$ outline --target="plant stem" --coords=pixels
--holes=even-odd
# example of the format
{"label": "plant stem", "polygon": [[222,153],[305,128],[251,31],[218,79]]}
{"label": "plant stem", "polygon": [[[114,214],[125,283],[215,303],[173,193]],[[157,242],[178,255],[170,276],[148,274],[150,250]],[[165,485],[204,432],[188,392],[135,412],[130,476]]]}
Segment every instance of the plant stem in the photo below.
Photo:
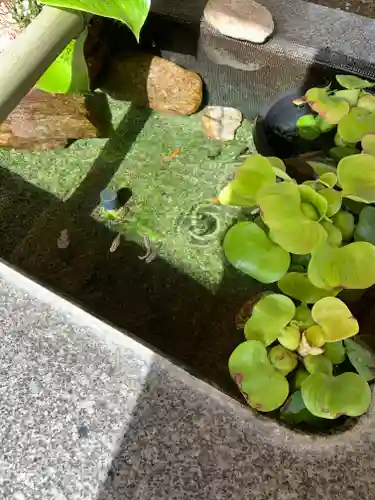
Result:
{"label": "plant stem", "polygon": [[13,41],[8,50],[0,54],[1,77],[0,82],[0,123],[4,121],[8,115],[19,103],[26,94],[35,84],[49,66],[71,40],[82,32],[87,21],[85,14],[74,11],[62,10],[46,6],[42,11],[24,31]]}

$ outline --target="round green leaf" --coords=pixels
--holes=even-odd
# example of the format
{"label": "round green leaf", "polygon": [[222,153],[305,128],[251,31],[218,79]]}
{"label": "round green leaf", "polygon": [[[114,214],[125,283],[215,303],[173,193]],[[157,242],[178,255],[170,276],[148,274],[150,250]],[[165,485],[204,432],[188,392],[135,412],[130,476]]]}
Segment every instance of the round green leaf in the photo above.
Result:
{"label": "round green leaf", "polygon": [[239,345],[233,352],[229,359],[229,369],[231,376],[238,386],[241,392],[250,406],[258,411],[267,412],[272,411],[278,408],[283,404],[287,397],[289,392],[289,386],[288,382],[281,372],[273,367],[268,358],[266,349],[260,342],[254,341],[248,341]]}
{"label": "round green leaf", "polygon": [[336,75],[336,79],[339,84],[343,87],[347,89],[360,89],[369,88],[374,86],[374,83],[371,82],[367,80],[351,75]]}
{"label": "round green leaf", "polygon": [[350,112],[339,121],[337,131],[342,140],[348,143],[357,143],[367,134],[375,131],[375,115],[362,108],[355,107],[350,110]]}
{"label": "round green leaf", "polygon": [[366,241],[374,245],[375,245],[375,207],[367,206],[360,212],[358,223],[355,229],[354,237],[356,241]]}
{"label": "round green leaf", "polygon": [[348,338],[357,334],[359,330],[359,326],[357,320],[353,317],[351,312],[344,302],[335,297],[325,297],[318,301],[312,308],[312,316],[314,320],[322,329],[324,333],[325,342],[334,342]]}
{"label": "round green leaf", "polygon": [[332,246],[338,247],[341,246],[342,240],[342,235],[339,229],[330,221],[322,221],[321,223],[323,227],[326,231],[328,236],[326,242]]}
{"label": "round green leaf", "polygon": [[276,340],[293,318],[295,313],[295,307],[293,301],[287,297],[280,294],[269,294],[263,296],[255,305],[251,316],[246,323],[244,329],[245,336],[247,340],[258,340],[267,347]]}
{"label": "round green leaf", "polygon": [[296,124],[300,137],[306,140],[314,140],[318,138],[321,133],[319,127],[316,123],[314,115],[304,115],[298,119]]}
{"label": "round green leaf", "polygon": [[330,123],[321,116],[320,115],[316,115],[315,118],[315,125],[318,130],[322,133],[324,133],[328,132],[334,128],[336,126]]}
{"label": "round green leaf", "polygon": [[375,110],[375,96],[371,94],[367,93],[366,94],[360,97],[357,104],[357,107],[365,109],[369,112],[374,112]]}
{"label": "round green leaf", "polygon": [[340,341],[336,342],[326,343],[324,346],[324,356],[328,358],[333,364],[341,364],[345,359],[346,352],[342,341]]}
{"label": "round green leaf", "polygon": [[281,334],[279,335],[278,340],[282,346],[291,351],[296,351],[300,343],[301,336],[300,331],[298,324],[292,324],[286,326],[283,330]]}
{"label": "round green leaf", "polygon": [[338,175],[338,179],[343,191],[342,195],[360,202],[371,203],[375,202],[375,157],[365,154],[359,154],[350,156],[343,159],[339,162],[337,171]]}
{"label": "round green leaf", "polygon": [[268,356],[271,363],[275,368],[285,375],[287,375],[295,369],[298,363],[298,359],[296,354],[288,349],[281,345],[276,345],[269,350]]}
{"label": "round green leaf", "polygon": [[229,229],[225,236],[223,244],[223,249],[226,257],[231,264],[239,270],[263,283],[273,283],[282,277],[288,270],[290,263],[290,257],[289,253],[279,246],[271,241],[261,228],[255,223],[245,221],[236,224]]}
{"label": "round green leaf", "polygon": [[278,282],[279,289],[286,295],[307,304],[312,304],[324,297],[337,295],[338,290],[326,289],[320,289],[314,286],[309,280],[306,274],[292,272],[284,275]]}
{"label": "round green leaf", "polygon": [[328,205],[327,200],[323,196],[308,185],[303,184],[299,185],[299,189],[300,193],[301,203],[307,203],[314,207],[318,215],[319,219],[320,219],[326,214]]}
{"label": "round green leaf", "polygon": [[370,406],[371,402],[371,391],[366,381],[361,377],[354,373],[345,373],[336,377],[319,372],[310,375],[302,384],[301,393],[305,404],[308,410],[314,415],[322,418],[333,419],[346,415],[355,417],[364,414]]}
{"label": "round green leaf", "polygon": [[344,341],[346,352],[351,363],[354,367],[360,376],[361,376],[367,381],[372,381],[375,377],[375,356],[368,346],[360,340],[346,339]]}
{"label": "round green leaf", "polygon": [[242,206],[245,207],[256,205],[256,197],[259,190],[266,185],[276,183],[276,175],[270,162],[267,158],[259,154],[255,154],[247,158],[241,165],[237,167],[235,177],[221,192],[218,197],[220,203],[224,205]]}
{"label": "round green leaf", "polygon": [[326,199],[327,203],[327,209],[326,213],[328,217],[332,217],[334,215],[340,210],[342,202],[342,196],[340,192],[332,188],[324,188],[319,191],[320,195]]}
{"label": "round green leaf", "polygon": [[310,107],[330,124],[337,124],[343,117],[349,113],[350,107],[348,103],[344,100],[331,98],[326,88],[310,88],[306,94],[306,99]]}
{"label": "round green leaf", "polygon": [[335,173],[331,172],[326,172],[321,175],[319,179],[319,182],[329,188],[333,188],[336,185],[337,181],[337,176]]}
{"label": "round green leaf", "polygon": [[333,370],[333,366],[331,361],[326,357],[321,354],[316,356],[310,355],[303,358],[304,365],[306,369],[310,374],[317,373],[324,373],[328,375],[332,375]]}
{"label": "round green leaf", "polygon": [[[281,182],[271,186],[267,186],[260,191],[257,199],[261,212],[262,219],[270,229],[270,238],[276,243],[289,252],[302,255],[310,253],[317,245],[327,237],[327,233],[321,225],[304,214],[301,208],[301,196],[299,187],[295,184],[291,182]],[[311,189],[307,185],[305,188]]]}
{"label": "round green leaf", "polygon": [[313,253],[308,268],[308,276],[313,285],[319,288],[329,289],[330,288],[339,289],[343,288],[362,289],[368,288],[375,284],[375,246],[367,242],[354,242],[340,248],[334,248],[327,243],[323,243],[316,248]]}
{"label": "round green leaf", "polygon": [[349,103],[350,107],[352,107],[356,106],[359,97],[360,91],[359,89],[350,89],[346,90],[339,90],[335,92],[334,96],[332,96],[332,98],[343,99]]}
{"label": "round green leaf", "polygon": [[305,336],[310,345],[316,347],[321,347],[325,344],[326,340],[325,339],[325,335],[323,330],[319,325],[315,324],[314,324],[308,328],[305,332]]}
{"label": "round green leaf", "polygon": [[353,215],[350,212],[342,211],[337,212],[332,218],[334,224],[340,231],[344,240],[349,242],[353,237],[355,226],[355,220]]}
{"label": "round green leaf", "polygon": [[372,156],[375,156],[375,133],[369,133],[371,134],[366,134],[362,139],[361,144],[363,151],[363,153],[368,154]]}

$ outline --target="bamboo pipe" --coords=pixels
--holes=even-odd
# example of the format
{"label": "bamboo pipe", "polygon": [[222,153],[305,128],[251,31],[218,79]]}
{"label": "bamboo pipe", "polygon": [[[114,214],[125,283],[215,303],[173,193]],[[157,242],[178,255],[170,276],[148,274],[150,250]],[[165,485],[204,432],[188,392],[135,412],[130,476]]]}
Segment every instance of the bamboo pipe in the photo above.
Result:
{"label": "bamboo pipe", "polygon": [[10,45],[8,49],[0,54],[0,123],[2,123],[35,84],[46,70],[71,40],[82,32],[88,19],[84,13],[76,11],[59,9],[46,6],[41,12]]}

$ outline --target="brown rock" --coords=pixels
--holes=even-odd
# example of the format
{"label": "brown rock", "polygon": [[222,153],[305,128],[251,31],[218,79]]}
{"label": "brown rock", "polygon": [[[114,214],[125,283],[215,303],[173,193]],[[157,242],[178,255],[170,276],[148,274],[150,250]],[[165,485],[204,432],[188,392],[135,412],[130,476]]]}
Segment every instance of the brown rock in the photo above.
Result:
{"label": "brown rock", "polygon": [[106,96],[98,93],[88,97],[78,95],[48,94],[33,88],[25,97],[17,107],[0,126],[0,147],[16,149],[41,150],[66,146],[69,140],[75,139],[101,137],[107,137],[111,129],[109,108]]}
{"label": "brown rock", "polygon": [[123,54],[113,58],[110,63],[109,70],[103,88],[107,92],[115,99],[130,101],[141,107],[149,107],[155,110],[165,111],[185,115],[189,115],[197,111],[202,101],[202,80],[197,73],[183,69],[174,63],[156,56],[145,54]]}
{"label": "brown rock", "polygon": [[262,43],[274,32],[274,24],[272,16],[266,8],[254,0],[209,0],[204,11],[204,19],[221,33],[227,36],[256,43]]}

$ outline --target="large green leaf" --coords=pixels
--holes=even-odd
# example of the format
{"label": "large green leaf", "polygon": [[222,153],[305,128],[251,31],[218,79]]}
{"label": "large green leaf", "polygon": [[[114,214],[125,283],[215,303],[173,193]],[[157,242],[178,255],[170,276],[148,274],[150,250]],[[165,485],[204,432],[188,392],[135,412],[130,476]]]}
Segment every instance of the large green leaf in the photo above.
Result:
{"label": "large green leaf", "polygon": [[140,32],[147,16],[150,4],[150,0],[63,0],[41,0],[42,4],[48,5],[56,7],[82,11],[100,16],[114,19],[124,23],[132,30],[137,39],[139,39]]}
{"label": "large green leaf", "polygon": [[315,249],[310,260],[308,268],[308,276],[310,280],[317,288],[334,289],[348,288],[353,289],[365,289],[375,284],[375,246],[367,242],[354,242],[340,248],[335,248],[324,242]]}
{"label": "large green leaf", "polygon": [[338,165],[337,172],[339,182],[343,190],[343,196],[344,196],[359,202],[371,203],[375,202],[375,157],[365,154],[359,154],[347,157],[341,160]]}
{"label": "large green leaf", "polygon": [[339,84],[343,87],[347,89],[361,89],[373,87],[375,84],[367,80],[351,75],[336,75],[336,79]]}
{"label": "large green leaf", "polygon": [[338,133],[342,140],[348,143],[357,143],[367,134],[375,131],[375,113],[370,113],[363,108],[353,107],[347,115],[342,118],[338,124]]}
{"label": "large green leaf", "polygon": [[334,342],[351,337],[357,334],[359,330],[359,326],[357,321],[353,316],[351,312],[345,303],[336,297],[325,297],[315,303],[312,309],[312,316],[315,322],[320,326],[324,333],[325,342]]}
{"label": "large green leaf", "polygon": [[[323,227],[318,222],[313,220],[306,214],[306,209],[302,210],[302,203],[300,189],[297,185],[291,182],[281,182],[276,184],[267,186],[260,191],[257,199],[261,212],[262,219],[270,229],[270,238],[288,252],[301,255],[310,253],[317,245],[327,237],[327,234]],[[307,203],[304,205],[309,205],[312,211],[316,212],[315,206]],[[311,189],[307,185],[305,188]]]}
{"label": "large green leaf", "polygon": [[350,361],[360,376],[361,376],[367,381],[372,381],[375,377],[375,356],[374,354],[367,345],[359,340],[349,339],[344,340],[347,355]]}
{"label": "large green leaf", "polygon": [[272,347],[269,352],[268,356],[273,366],[280,371],[283,375],[287,375],[291,372],[297,367],[298,361],[297,355],[283,346],[279,344]]}
{"label": "large green leaf", "polygon": [[36,87],[46,92],[53,93],[87,93],[90,87],[88,69],[85,60],[83,48],[87,35],[87,29],[76,40],[72,40],[65,48],[62,52],[49,67],[36,84]]}
{"label": "large green leaf", "polygon": [[271,241],[260,227],[255,223],[244,221],[236,224],[229,229],[225,236],[223,244],[223,249],[226,257],[231,264],[239,270],[263,283],[273,283],[282,277],[288,270],[290,263],[290,257],[289,253],[279,246]]}
{"label": "large green leaf", "polygon": [[302,384],[301,393],[305,404],[308,410],[314,415],[321,418],[334,419],[344,415],[355,417],[363,414],[369,409],[371,402],[371,391],[369,386],[363,378],[354,373],[345,373],[336,377],[319,372],[310,375]]}
{"label": "large green leaf", "polygon": [[361,144],[363,152],[370,155],[375,156],[375,132],[367,134],[362,138]]}
{"label": "large green leaf", "polygon": [[343,117],[349,113],[350,107],[347,101],[340,99],[335,99],[330,96],[326,88],[310,88],[306,94],[306,99],[310,107],[330,124],[338,124]]}
{"label": "large green leaf", "polygon": [[355,229],[354,235],[355,241],[366,241],[374,245],[375,245],[375,207],[371,206],[367,206],[361,211],[357,225]]}
{"label": "large green leaf", "polygon": [[218,198],[221,204],[226,205],[242,206],[244,207],[256,205],[256,197],[259,190],[266,185],[276,183],[276,175],[272,163],[265,157],[258,154],[254,154],[245,160],[236,170],[235,178],[221,192]]}
{"label": "large green leaf", "polygon": [[298,323],[292,324],[297,322],[291,322],[291,324],[287,325],[283,330],[281,334],[278,336],[278,340],[282,346],[289,350],[294,351],[298,348],[300,343],[301,335]]}
{"label": "large green leaf", "polygon": [[375,111],[375,96],[371,94],[367,93],[366,94],[360,97],[357,104],[357,107],[365,109],[371,113]]}
{"label": "large green leaf", "polygon": [[352,107],[356,106],[359,97],[360,91],[359,89],[348,89],[346,90],[342,90],[336,91],[332,98],[336,99],[343,99],[348,102],[351,108]]}
{"label": "large green leaf", "polygon": [[272,411],[278,408],[283,404],[287,397],[289,392],[289,385],[287,380],[280,371],[273,367],[268,358],[266,349],[259,341],[248,341],[242,343],[234,350],[229,359],[229,369],[231,376],[238,386],[241,392],[250,406],[258,411],[267,412]]}
{"label": "large green leaf", "polygon": [[269,294],[263,296],[255,305],[251,316],[246,323],[244,329],[245,336],[247,340],[257,340],[266,346],[274,342],[293,318],[295,313],[295,307],[293,301],[284,295],[278,294]]}
{"label": "large green leaf", "polygon": [[284,294],[289,296],[304,303],[312,304],[324,297],[337,295],[338,290],[326,289],[320,289],[314,286],[309,280],[306,274],[294,272],[285,274],[278,282],[278,287]]}
{"label": "large green leaf", "polygon": [[332,375],[333,370],[333,366],[331,361],[326,357],[322,354],[314,356],[310,355],[303,358],[304,365],[306,369],[310,374],[317,373],[324,373],[328,375]]}

